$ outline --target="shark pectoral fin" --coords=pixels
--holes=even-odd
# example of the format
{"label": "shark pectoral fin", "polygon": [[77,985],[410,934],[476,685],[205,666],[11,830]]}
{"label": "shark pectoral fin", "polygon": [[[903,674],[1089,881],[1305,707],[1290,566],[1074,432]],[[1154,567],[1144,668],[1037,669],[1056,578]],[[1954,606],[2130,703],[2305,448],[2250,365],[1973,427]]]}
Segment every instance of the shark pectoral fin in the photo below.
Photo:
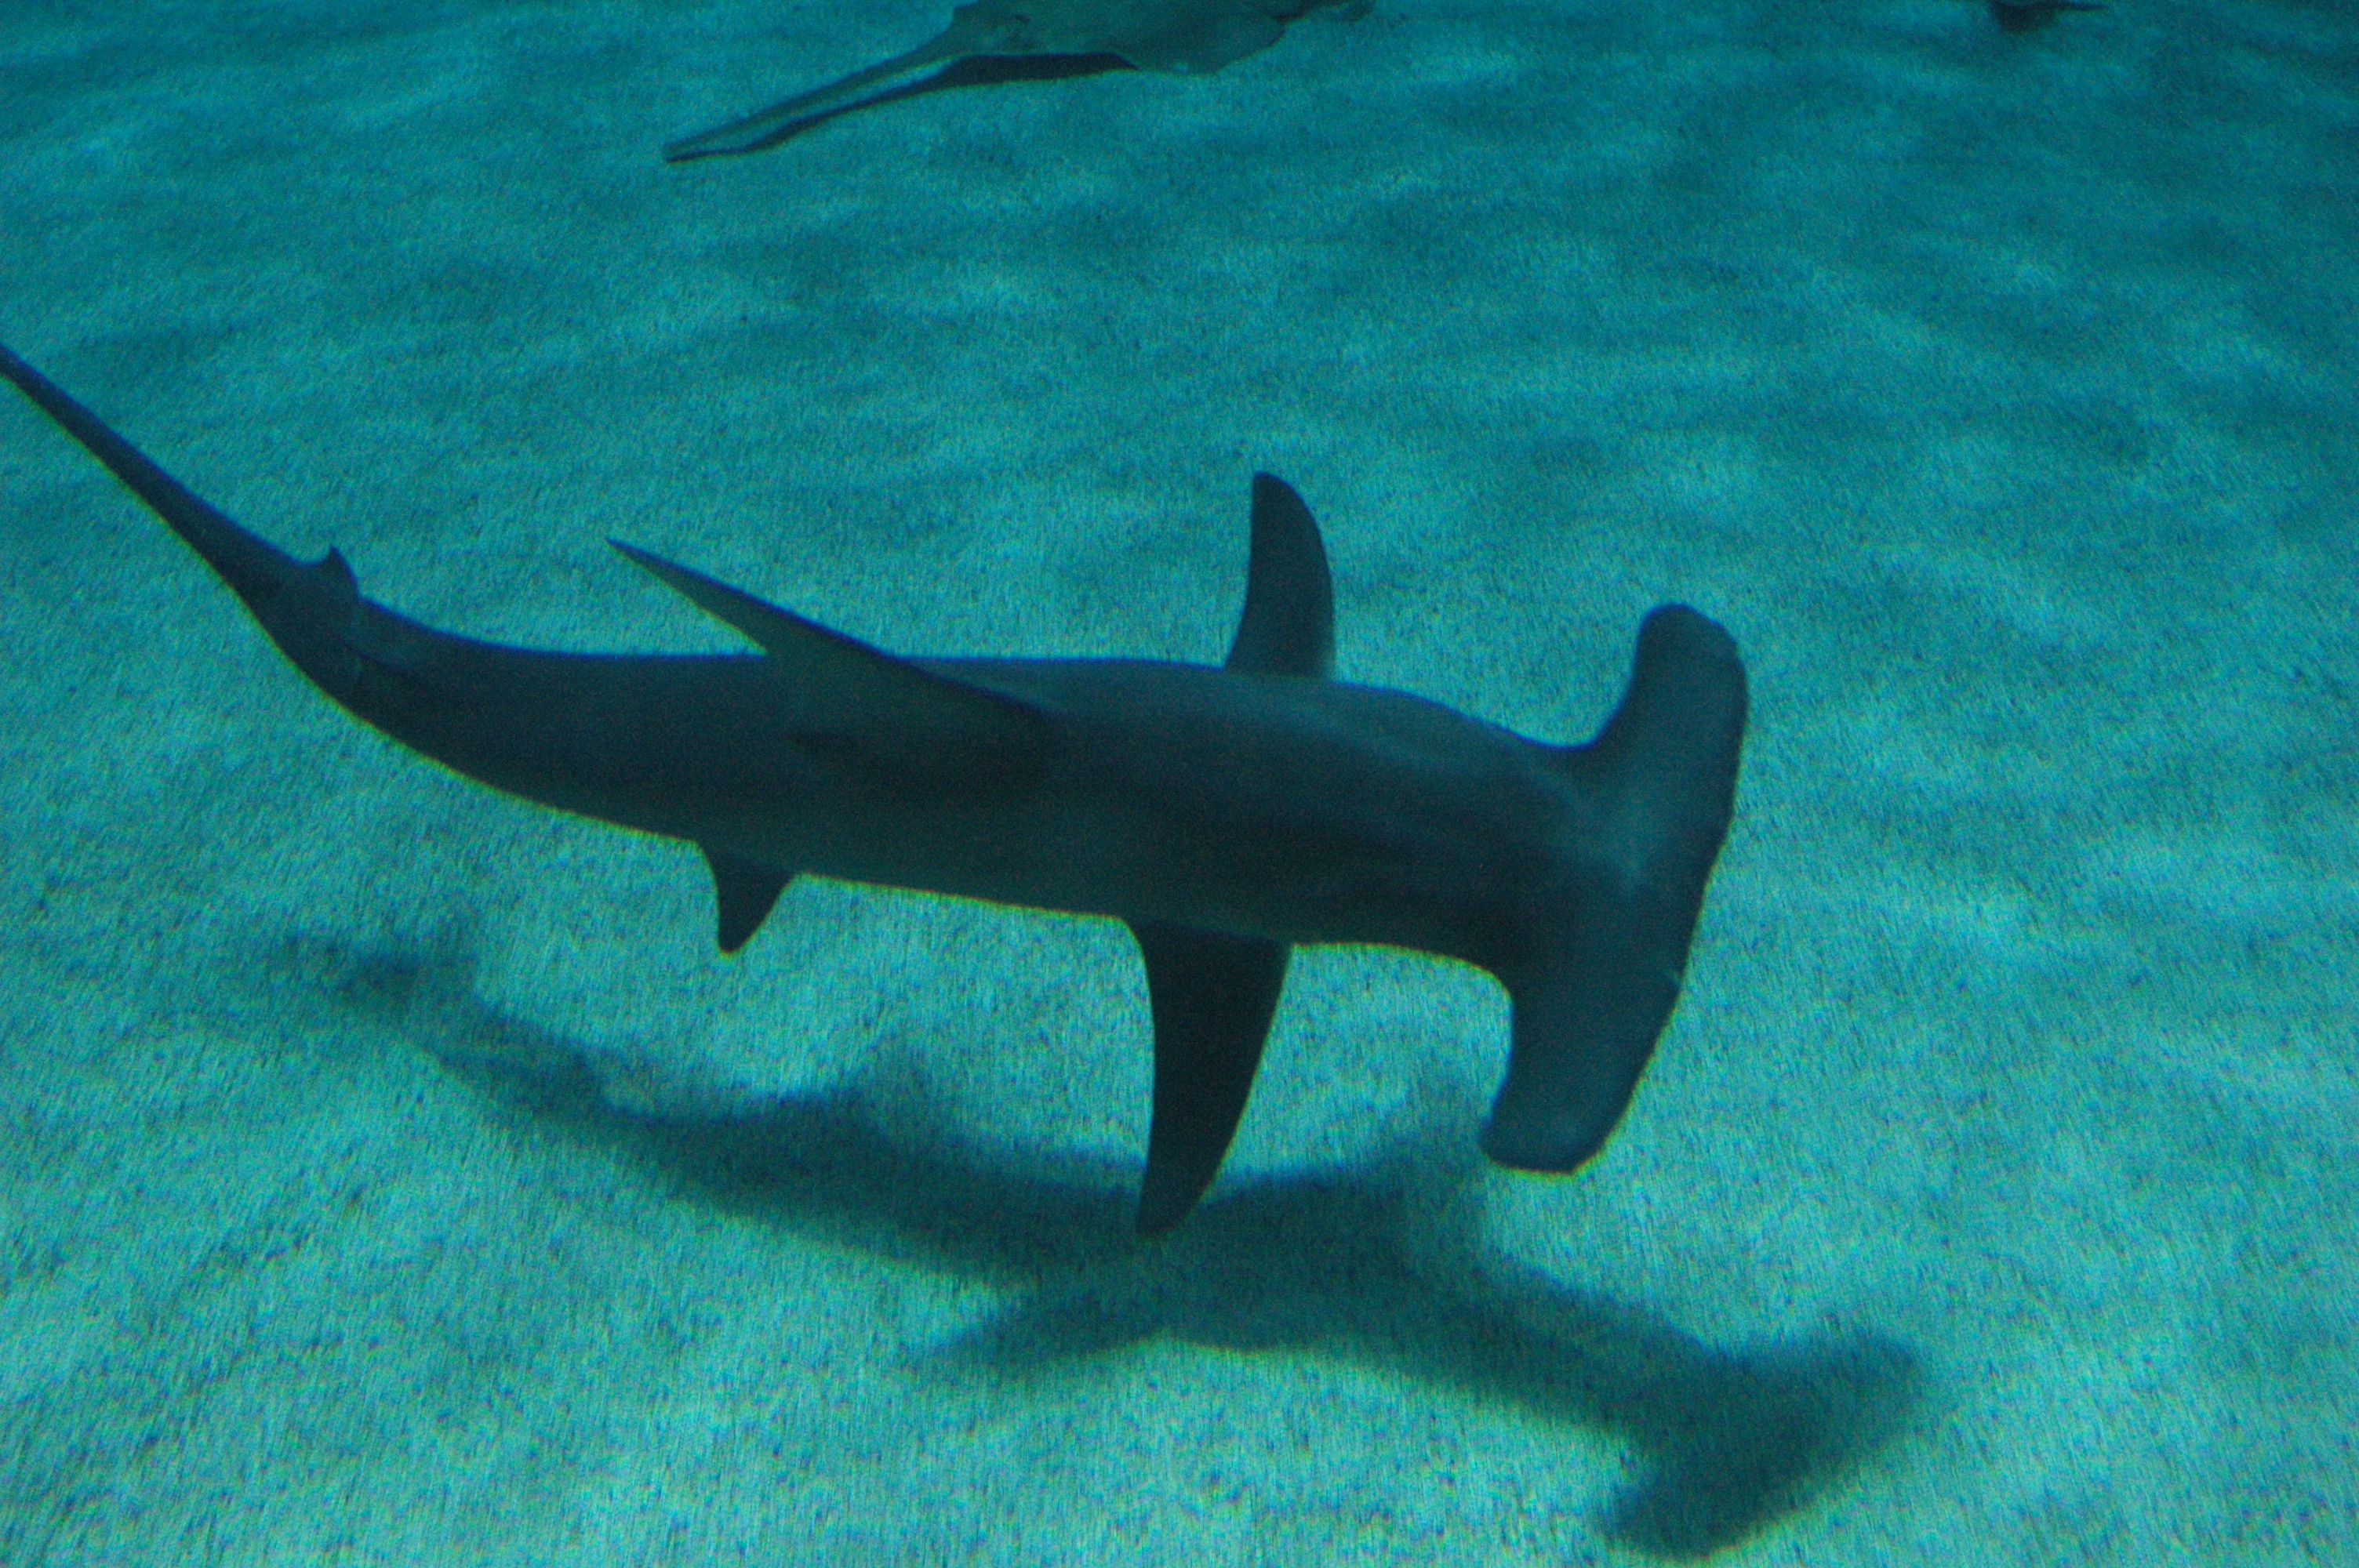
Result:
{"label": "shark pectoral fin", "polygon": [[793,875],[765,864],[746,860],[707,846],[700,846],[712,873],[716,892],[718,946],[723,954],[734,955],[750,940],[768,915]]}
{"label": "shark pectoral fin", "polygon": [[908,783],[933,782],[963,788],[1027,776],[1046,758],[1054,739],[1052,719],[1042,710],[1000,693],[947,677],[781,609],[715,579],[623,543],[610,540],[617,550],[658,579],[762,647],[780,679],[788,733],[815,749],[856,756]]}
{"label": "shark pectoral fin", "polygon": [[1253,481],[1252,527],[1246,600],[1226,664],[1232,670],[1318,677],[1327,676],[1332,665],[1333,624],[1332,578],[1320,531],[1309,509],[1291,487],[1272,475],[1257,472]]}
{"label": "shark pectoral fin", "polygon": [[1245,1106],[1283,983],[1289,950],[1287,945],[1151,921],[1129,923],[1145,958],[1155,1034],[1154,1102],[1147,1158],[1137,1217],[1139,1233],[1157,1236],[1178,1227],[1210,1185],[1231,1143]]}

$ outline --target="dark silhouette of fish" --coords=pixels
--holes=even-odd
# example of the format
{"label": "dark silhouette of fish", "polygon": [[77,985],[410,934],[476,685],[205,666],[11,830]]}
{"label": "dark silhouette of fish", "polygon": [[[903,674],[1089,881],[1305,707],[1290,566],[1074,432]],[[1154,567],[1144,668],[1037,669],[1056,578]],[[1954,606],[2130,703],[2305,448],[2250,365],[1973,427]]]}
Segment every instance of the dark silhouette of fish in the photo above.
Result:
{"label": "dark silhouette of fish", "polygon": [[1483,1133],[1485,1152],[1511,1168],[1568,1173],[1593,1156],[1621,1117],[1676,1002],[1707,879],[1730,823],[1747,699],[1743,666],[1727,632],[1690,608],[1665,605],[1644,618],[1626,695],[1594,741],[1567,748],[1536,742],[1414,696],[1332,680],[1332,596],[1324,546],[1308,509],[1283,481],[1256,476],[1246,600],[1225,667],[1123,659],[899,658],[627,545],[627,557],[764,649],[740,655],[582,655],[517,649],[436,632],[363,598],[342,554],[299,562],[201,501],[15,354],[0,347],[0,372],[94,455],[217,571],[291,663],[363,721],[466,777],[540,804],[699,846],[716,882],[720,946],[739,949],[799,872],[1125,920],[1143,951],[1155,1032],[1154,1107],[1138,1222],[1149,1233],[1176,1227],[1212,1182],[1242,1115],[1295,943],[1383,944],[1456,957],[1494,973],[1512,999],[1510,1065]]}
{"label": "dark silhouette of fish", "polygon": [[763,150],[842,112],[938,89],[1020,80],[1048,80],[1128,69],[1182,74],[1206,74],[1276,43],[1288,24],[1316,10],[1336,7],[1354,16],[1364,12],[1369,0],[973,0],[956,8],[943,33],[908,51],[708,131],[671,143],[664,152],[669,162]]}
{"label": "dark silhouette of fish", "polygon": [[2049,27],[2063,13],[2102,11],[2107,7],[2095,0],[1988,0],[1991,15],[2002,29],[2013,33],[2024,33]]}

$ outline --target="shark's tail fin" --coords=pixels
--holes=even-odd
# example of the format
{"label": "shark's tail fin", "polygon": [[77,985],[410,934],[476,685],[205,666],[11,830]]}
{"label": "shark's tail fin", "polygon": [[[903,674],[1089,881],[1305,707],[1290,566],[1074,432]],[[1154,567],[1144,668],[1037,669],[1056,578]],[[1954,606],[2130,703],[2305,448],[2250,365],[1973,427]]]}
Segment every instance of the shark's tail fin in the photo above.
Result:
{"label": "shark's tail fin", "polygon": [[0,373],[66,430],[196,550],[257,615],[286,582],[306,570],[305,565],[251,533],[194,494],[27,362],[0,344]]}
{"label": "shark's tail fin", "polygon": [[1631,681],[1620,707],[1593,742],[1560,753],[1573,796],[1562,911],[1549,944],[1504,974],[1514,1007],[1510,1063],[1482,1141],[1488,1155],[1510,1167],[1557,1172],[1574,1170],[1594,1154],[1618,1122],[1676,1002],[1707,879],[1730,825],[1747,701],[1745,672],[1733,640],[1718,623],[1682,605],[1652,611],[1641,627]]}
{"label": "shark's tail fin", "polygon": [[364,607],[388,625],[399,619],[362,603],[351,568],[333,548],[319,562],[306,563],[267,543],[195,494],[38,370],[0,343],[0,373],[92,454],[218,573],[287,655],[332,697],[349,706],[360,669],[352,642],[356,622]]}

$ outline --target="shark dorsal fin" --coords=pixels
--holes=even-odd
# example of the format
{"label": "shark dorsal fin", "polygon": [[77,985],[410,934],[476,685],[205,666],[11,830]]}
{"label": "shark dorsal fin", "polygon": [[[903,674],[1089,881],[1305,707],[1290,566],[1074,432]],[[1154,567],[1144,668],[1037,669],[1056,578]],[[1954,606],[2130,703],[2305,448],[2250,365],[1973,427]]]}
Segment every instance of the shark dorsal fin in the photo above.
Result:
{"label": "shark dorsal fin", "polygon": [[855,753],[913,782],[929,779],[967,787],[1030,773],[1047,755],[1052,727],[1048,714],[1016,698],[940,675],[619,540],[609,543],[656,579],[762,647],[783,679],[788,730],[799,741],[832,751]]}
{"label": "shark dorsal fin", "polygon": [[1332,669],[1333,640],[1332,596],[1330,571],[1319,529],[1308,507],[1289,485],[1267,473],[1257,473],[1254,478],[1249,576],[1245,607],[1226,664],[1231,670],[1323,678]]}

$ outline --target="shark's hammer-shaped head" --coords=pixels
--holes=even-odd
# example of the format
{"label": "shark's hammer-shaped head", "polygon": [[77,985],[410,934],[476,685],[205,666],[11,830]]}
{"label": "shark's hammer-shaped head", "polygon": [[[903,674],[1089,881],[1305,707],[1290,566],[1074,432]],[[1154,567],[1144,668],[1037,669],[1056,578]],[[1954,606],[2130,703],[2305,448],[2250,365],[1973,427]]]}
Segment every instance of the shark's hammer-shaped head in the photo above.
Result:
{"label": "shark's hammer-shaped head", "polygon": [[1709,877],[1731,820],[1748,698],[1744,668],[1727,631],[1692,609],[1674,604],[1655,609],[1642,623],[1630,683],[1616,711],[1593,742],[1556,753],[1568,790],[1568,810],[1558,835],[1560,871],[1523,958],[1500,975],[1514,1002],[1510,1062],[1482,1140],[1487,1155],[1509,1168],[1569,1173],[1593,1158],[1620,1119],[1675,1005]]}

